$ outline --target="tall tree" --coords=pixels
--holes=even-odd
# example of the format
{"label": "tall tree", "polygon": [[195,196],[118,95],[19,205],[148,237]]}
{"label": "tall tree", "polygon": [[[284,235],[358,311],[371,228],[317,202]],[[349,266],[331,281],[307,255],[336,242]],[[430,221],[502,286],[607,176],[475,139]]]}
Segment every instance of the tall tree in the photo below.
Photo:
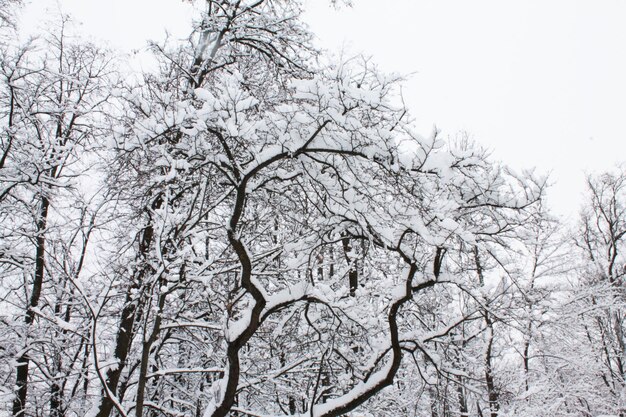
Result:
{"label": "tall tree", "polygon": [[599,366],[598,375],[611,399],[606,405],[606,409],[621,416],[626,415],[626,406],[624,402],[626,353],[624,334],[624,291],[623,280],[626,275],[624,249],[626,230],[626,175],[622,166],[613,171],[588,178],[587,185],[589,199],[581,214],[580,227],[576,239],[576,244],[585,256],[585,262],[581,267],[581,290],[588,305],[585,309],[589,312],[583,315],[583,323],[587,339],[593,352],[593,361]]}
{"label": "tall tree", "polygon": [[[24,323],[19,329],[21,346],[17,352],[15,382],[17,393],[13,402],[13,415],[24,415],[28,401],[27,395],[33,355],[40,349],[32,344],[33,336],[38,333],[37,317],[48,304],[47,293],[60,295],[67,283],[53,275],[54,265],[50,265],[50,246],[54,240],[73,233],[73,221],[64,222],[63,217],[70,214],[72,210],[63,211],[68,198],[72,199],[80,194],[77,189],[79,178],[87,173],[89,164],[83,161],[94,135],[98,130],[97,118],[107,97],[104,87],[108,64],[94,45],[78,45],[67,36],[66,19],[62,18],[55,29],[46,37],[17,48],[8,46],[0,67],[3,78],[1,100],[3,119],[2,146],[0,158],[0,214],[4,219],[1,232],[3,239],[0,249],[0,260],[8,285],[18,285],[19,276],[26,278],[20,288],[22,293],[14,303],[20,308]],[[73,209],[81,210],[78,201],[72,201]],[[61,316],[61,305],[55,315]],[[52,287],[44,288],[47,282]]]}

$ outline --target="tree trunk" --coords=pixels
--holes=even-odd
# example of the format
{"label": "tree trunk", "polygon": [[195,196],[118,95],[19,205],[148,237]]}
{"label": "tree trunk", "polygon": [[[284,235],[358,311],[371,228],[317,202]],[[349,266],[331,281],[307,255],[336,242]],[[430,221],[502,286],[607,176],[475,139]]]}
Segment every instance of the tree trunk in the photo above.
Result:
{"label": "tree trunk", "polygon": [[[155,318],[155,322],[151,333],[148,339],[143,341],[140,370],[137,388],[137,395],[135,413],[137,417],[142,417],[143,413],[145,393],[145,389],[147,380],[147,373],[152,345],[157,339],[161,329],[162,314],[166,298],[166,293],[159,295],[157,312]],[[159,286],[165,283],[163,282],[159,282]]]}
{"label": "tree trunk", "polygon": [[463,387],[463,381],[461,376],[457,377],[458,382],[456,387],[457,389],[457,393],[459,404],[459,415],[462,417],[469,417],[467,401]]}
{"label": "tree trunk", "polygon": [[530,334],[532,326],[531,322],[530,324],[529,322],[528,331],[528,339],[526,339],[524,343],[523,358],[524,367],[525,375],[525,391],[528,392],[529,390],[529,358],[530,338]]}
{"label": "tree trunk", "polygon": [[489,332],[489,336],[486,353],[485,364],[485,377],[488,393],[489,406],[491,413],[491,417],[497,417],[499,408],[499,395],[494,383],[493,373],[493,369],[491,360],[492,356],[493,338],[493,324],[487,312],[485,312],[485,319]]}
{"label": "tree trunk", "polygon": [[349,266],[349,290],[351,296],[355,296],[356,291],[358,287],[358,271],[356,263],[356,259],[354,259],[347,254],[351,253],[352,249],[349,238],[345,237],[346,238],[342,238],[342,244],[346,260]]}
{"label": "tree trunk", "polygon": [[[118,361],[118,365],[107,370],[105,382],[108,390],[112,395],[116,395],[119,381],[121,374],[124,369],[130,349],[132,343],[135,320],[137,316],[139,300],[133,301],[133,292],[141,287],[146,273],[145,266],[134,275],[132,283],[127,290],[124,306],[122,310],[121,319],[117,333],[115,349],[115,357]],[[103,390],[101,402],[96,417],[109,417],[114,405],[114,401],[109,397],[107,391]],[[150,224],[144,231],[141,241],[139,252],[141,257],[146,257],[153,238],[153,228]]]}
{"label": "tree trunk", "polygon": [[38,305],[41,294],[45,268],[45,232],[47,221],[49,206],[49,201],[47,197],[42,196],[36,227],[37,236],[35,242],[36,247],[35,266],[35,271],[30,300],[27,309],[25,318],[26,330],[26,344],[21,355],[17,360],[16,382],[17,394],[13,404],[13,416],[24,416],[27,396],[29,368],[30,362],[28,341],[28,331],[35,318],[34,308]]}
{"label": "tree trunk", "polygon": [[439,417],[438,406],[437,401],[438,403],[438,397],[434,389],[432,387],[429,391],[431,403],[431,417]]}

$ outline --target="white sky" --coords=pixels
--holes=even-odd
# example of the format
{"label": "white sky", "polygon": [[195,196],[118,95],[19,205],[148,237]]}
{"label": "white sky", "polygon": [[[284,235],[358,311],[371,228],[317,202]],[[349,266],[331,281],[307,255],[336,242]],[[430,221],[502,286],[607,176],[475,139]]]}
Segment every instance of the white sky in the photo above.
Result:
{"label": "white sky", "polygon": [[[552,171],[551,204],[559,214],[576,215],[580,204],[585,172],[608,170],[617,162],[626,160],[626,0],[386,0],[354,0],[354,7],[337,11],[330,7],[327,0],[307,0],[309,10],[306,17],[321,46],[336,51],[362,52],[373,57],[382,70],[412,75],[403,90],[405,99],[418,123],[421,132],[427,136],[435,123],[444,136],[454,136],[464,130],[478,142],[493,150],[493,156],[519,169],[536,167],[543,172]],[[85,31],[127,50],[143,48],[146,39],[161,39],[166,25],[174,36],[185,37],[192,12],[178,0],[59,0],[63,7],[82,22]],[[26,10],[26,20],[35,21],[47,5],[56,5],[55,0],[38,0]]]}

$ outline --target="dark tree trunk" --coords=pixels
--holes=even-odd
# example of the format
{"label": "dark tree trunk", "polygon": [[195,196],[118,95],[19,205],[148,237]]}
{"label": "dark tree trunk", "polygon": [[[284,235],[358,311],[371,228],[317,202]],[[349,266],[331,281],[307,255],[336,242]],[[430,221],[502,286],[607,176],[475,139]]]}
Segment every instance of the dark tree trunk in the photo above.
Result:
{"label": "dark tree trunk", "polygon": [[495,385],[493,374],[493,369],[491,359],[492,359],[493,337],[493,324],[487,312],[485,312],[485,319],[489,332],[489,336],[486,353],[485,364],[485,377],[488,393],[488,397],[491,414],[491,417],[497,417],[499,408],[499,394]]}
{"label": "dark tree trunk", "polygon": [[465,392],[463,388],[463,381],[461,377],[459,375],[458,380],[457,389],[457,393],[459,404],[459,415],[462,417],[468,417],[469,415],[466,396],[465,397]]}
{"label": "dark tree trunk", "polygon": [[[35,271],[30,300],[27,309],[25,318],[26,332],[33,322],[35,317],[34,308],[38,305],[41,294],[45,268],[45,232],[47,221],[49,206],[49,201],[47,197],[42,196],[36,227],[37,234],[35,242]],[[28,380],[30,360],[29,353],[29,346],[25,345],[22,355],[17,360],[16,381],[17,393],[13,403],[13,416],[24,416],[27,398]]]}
{"label": "dark tree trunk", "polygon": [[[143,413],[145,393],[145,389],[147,380],[147,374],[151,350],[154,343],[157,339],[161,330],[162,313],[165,305],[166,298],[166,294],[164,293],[159,296],[157,313],[155,317],[155,322],[151,333],[148,339],[143,341],[139,378],[137,388],[137,396],[135,412],[137,417],[142,417]],[[165,282],[159,282],[159,285],[163,285]]]}
{"label": "dark tree trunk", "polygon": [[525,391],[528,392],[529,390],[529,356],[530,340],[530,336],[532,329],[532,323],[529,323],[528,328],[528,339],[524,343],[523,359],[525,375]]}
{"label": "dark tree trunk", "polygon": [[430,406],[431,410],[431,417],[440,417],[438,409],[438,396],[434,389],[430,388],[430,397],[431,402]]}
{"label": "dark tree trunk", "polygon": [[349,290],[351,296],[355,296],[356,291],[358,287],[358,271],[356,263],[356,260],[351,258],[348,254],[352,251],[352,247],[349,238],[345,237],[346,238],[342,238],[342,244],[346,260],[349,266]]}
{"label": "dark tree trunk", "polygon": [[[126,363],[132,342],[135,322],[138,312],[138,306],[139,300],[133,301],[133,292],[141,287],[146,271],[145,267],[136,272],[131,286],[127,289],[124,306],[122,310],[121,319],[116,338],[115,352],[115,357],[118,361],[118,366],[109,369],[106,374],[106,385],[109,392],[113,395],[117,394],[119,380]],[[96,417],[109,417],[112,410],[115,404],[112,398],[110,398],[106,391],[103,391],[102,398]],[[146,257],[153,238],[153,227],[150,225],[144,230],[139,249],[140,256]]]}

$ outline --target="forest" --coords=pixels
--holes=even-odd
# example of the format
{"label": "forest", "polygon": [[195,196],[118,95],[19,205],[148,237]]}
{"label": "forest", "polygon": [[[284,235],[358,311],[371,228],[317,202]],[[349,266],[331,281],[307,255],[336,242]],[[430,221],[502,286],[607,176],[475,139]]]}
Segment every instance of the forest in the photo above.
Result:
{"label": "forest", "polygon": [[589,176],[577,219],[566,222],[551,212],[545,199],[550,178],[531,169],[519,172],[495,160],[474,140],[420,135],[401,97],[402,77],[378,71],[374,58],[359,56],[335,58],[316,48],[301,17],[304,0],[201,0],[188,40],[169,39],[149,44],[155,66],[131,73],[120,54],[76,35],[70,18],[51,15],[45,34],[24,40],[15,13],[23,6],[19,0],[0,0],[0,416],[19,417],[276,417],[280,416],[339,417],[476,417],[626,417],[626,247],[626,165]]}

